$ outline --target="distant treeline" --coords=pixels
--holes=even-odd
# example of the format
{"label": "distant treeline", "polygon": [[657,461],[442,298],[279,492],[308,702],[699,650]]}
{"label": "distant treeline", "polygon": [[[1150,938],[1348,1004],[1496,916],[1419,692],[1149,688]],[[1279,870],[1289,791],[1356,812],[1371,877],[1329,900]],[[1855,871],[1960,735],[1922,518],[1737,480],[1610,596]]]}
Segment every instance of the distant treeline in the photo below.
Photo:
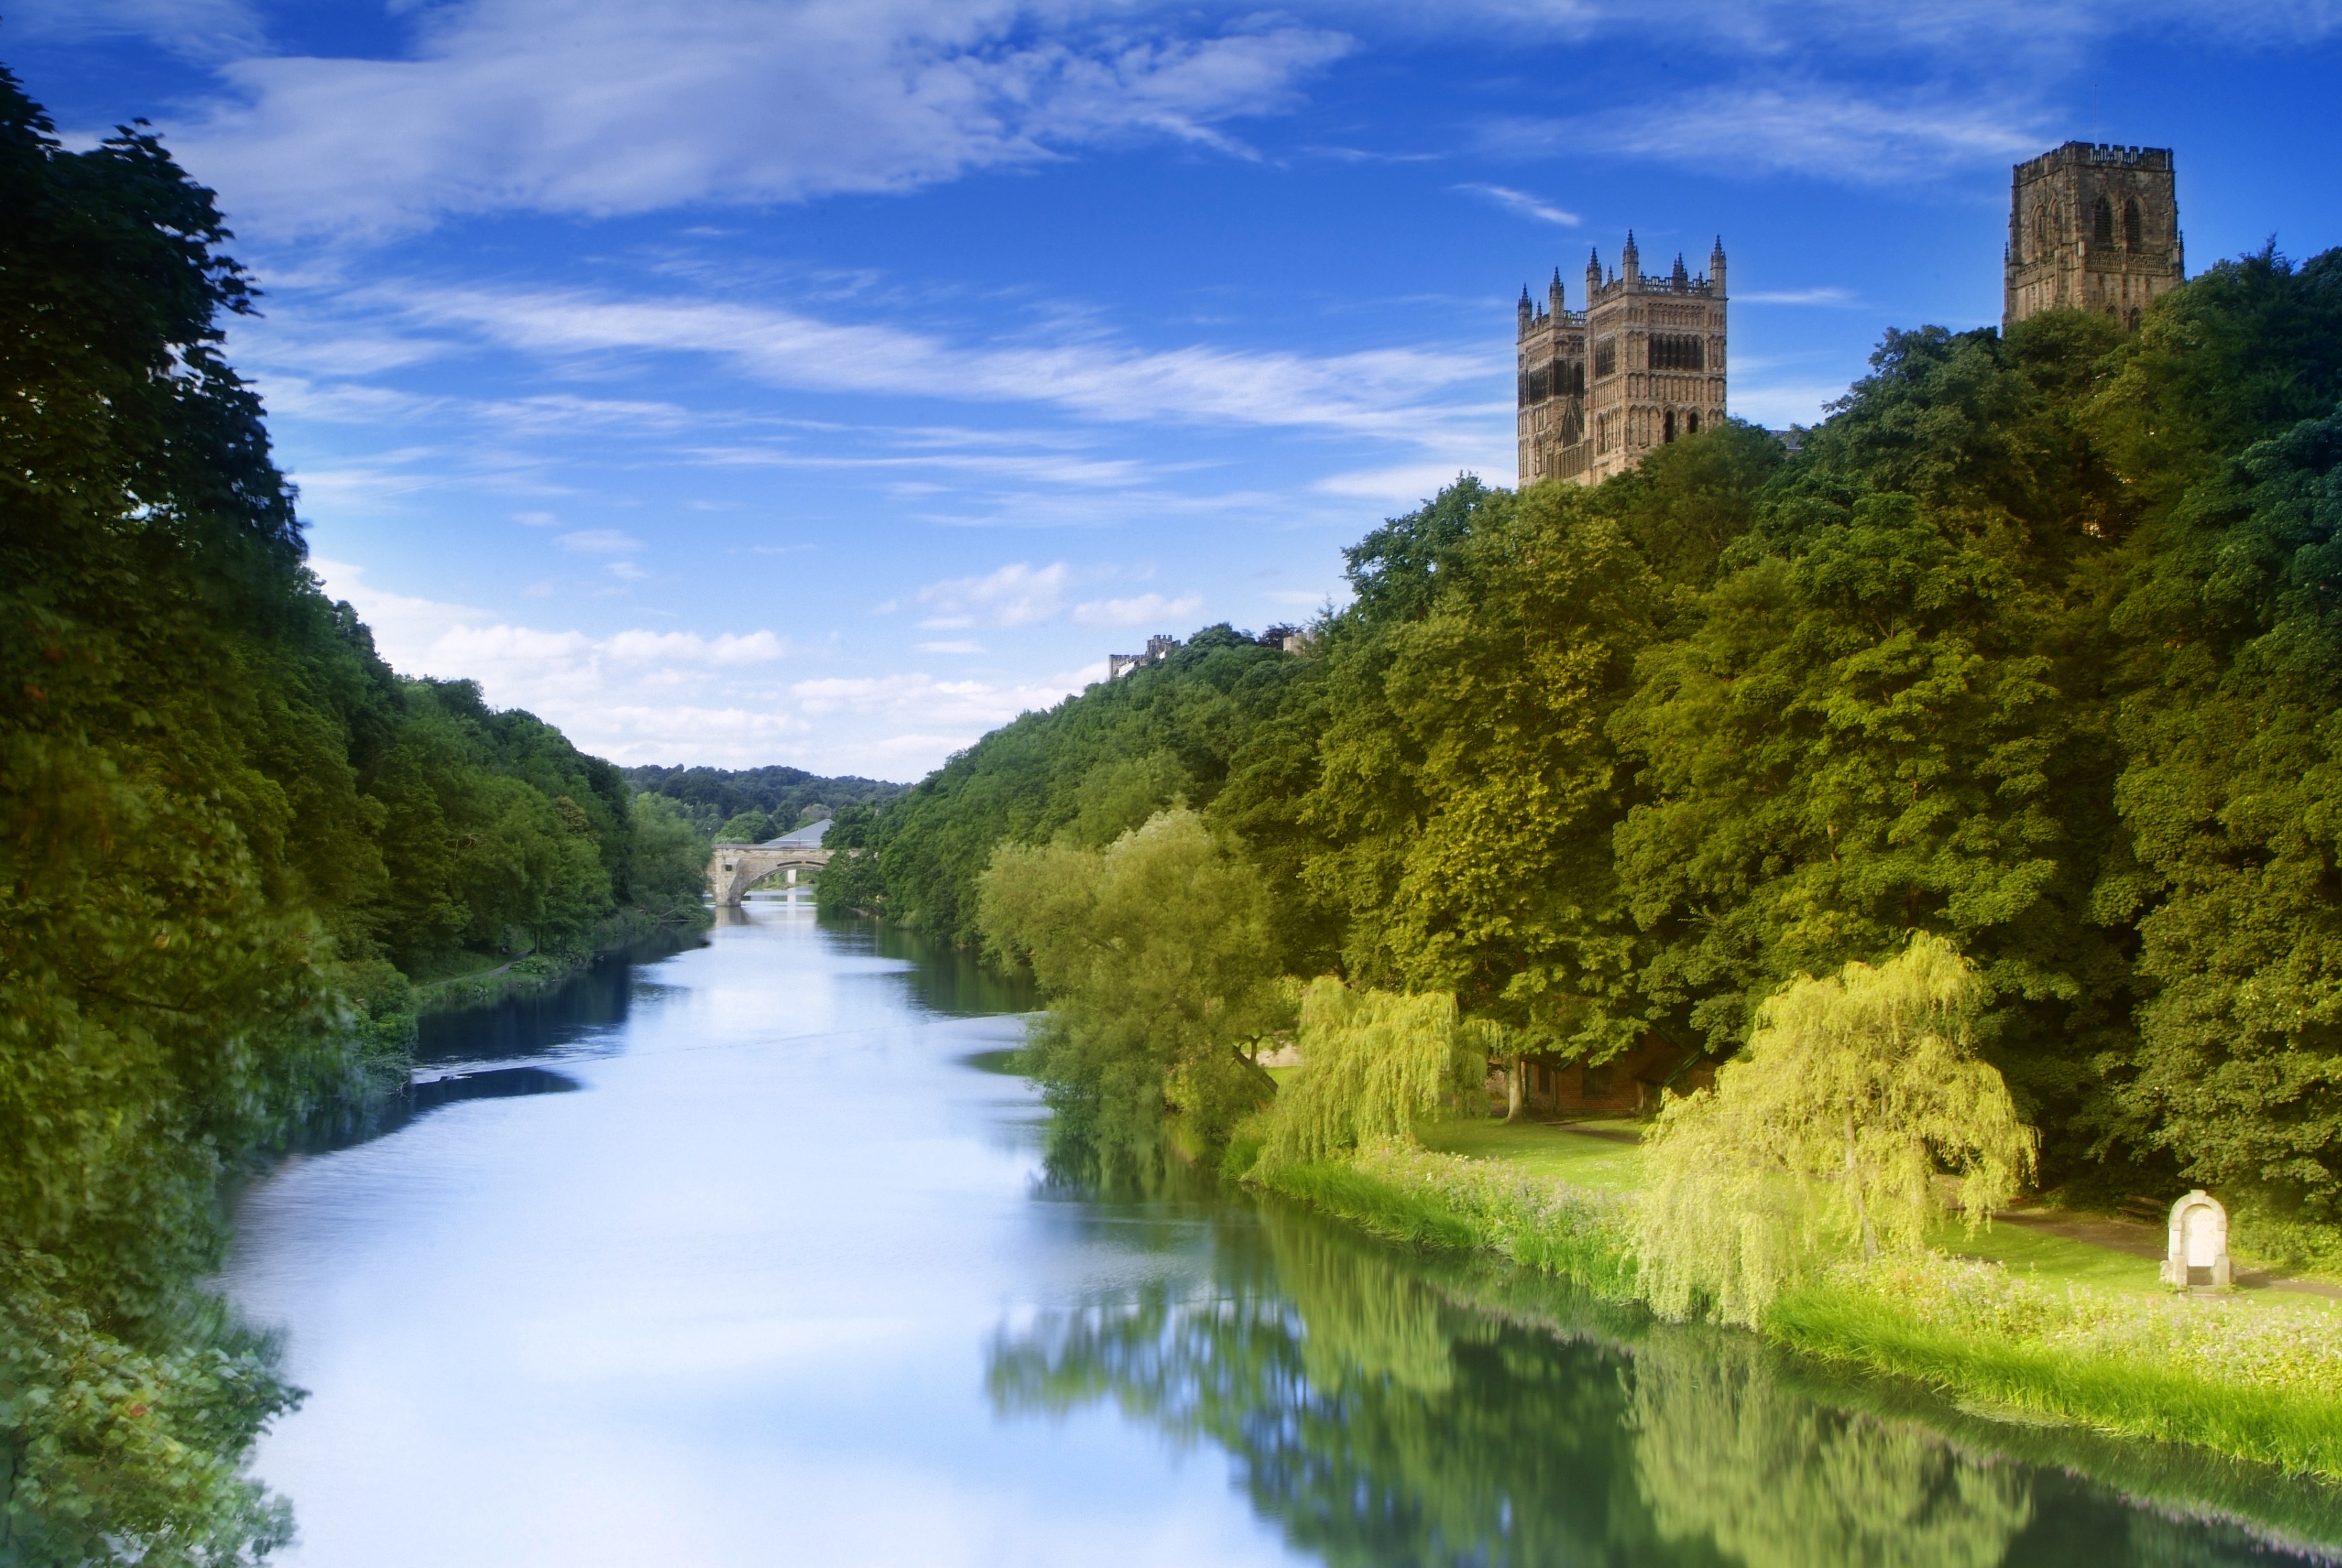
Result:
{"label": "distant treeline", "polygon": [[776,765],[742,770],[646,764],[626,769],[623,774],[636,790],[657,794],[682,805],[691,820],[709,834],[726,838],[760,839],[788,831],[824,814],[834,814],[846,804],[883,803],[903,794],[909,786],[855,776],[822,777],[796,768]]}
{"label": "distant treeline", "polygon": [[405,680],[388,669],[349,605],[329,601],[305,566],[293,490],[273,463],[258,398],[219,355],[221,316],[252,307],[211,200],[150,136],[127,130],[85,153],[66,152],[12,77],[0,71],[0,1563],[236,1563],[284,1533],[283,1514],[240,1470],[256,1429],[292,1401],[265,1348],[197,1288],[223,1256],[220,1181],[311,1109],[404,1081],[415,981],[534,954],[538,964],[659,921],[699,921],[706,840],[683,814],[525,713],[491,711],[472,683]]}
{"label": "distant treeline", "polygon": [[[1257,874],[1280,966],[1402,993],[1448,993],[1512,1053],[1599,1062],[1653,1036],[1716,1059],[1744,1040],[1755,1004],[1789,979],[1897,953],[1915,931],[1945,934],[1980,966],[1991,992],[1982,1046],[2043,1134],[2047,1181],[2202,1182],[2312,1222],[2342,1219],[2342,252],[2296,267],[2272,252],[2220,265],[2158,302],[2135,335],[2101,315],[2053,312],[2001,332],[1892,331],[1848,395],[1794,450],[1741,424],[1668,445],[1598,489],[1548,484],[1517,495],[1466,479],[1346,552],[1355,600],[1288,654],[1215,626],[1167,659],[999,729],[888,805],[841,812],[822,896],[967,943],[980,935],[979,882],[1001,845],[1101,846],[1182,800]],[[1058,1098],[1139,1092],[1103,1044]],[[1152,1094],[1172,1111],[1209,1075],[1166,1057]]]}

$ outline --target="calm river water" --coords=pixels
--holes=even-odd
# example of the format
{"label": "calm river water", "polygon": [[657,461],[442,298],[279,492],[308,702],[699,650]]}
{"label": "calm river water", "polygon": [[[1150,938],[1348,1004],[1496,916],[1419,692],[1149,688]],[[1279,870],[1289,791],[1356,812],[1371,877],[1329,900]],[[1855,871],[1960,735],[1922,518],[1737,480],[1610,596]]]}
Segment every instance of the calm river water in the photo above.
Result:
{"label": "calm river water", "polygon": [[284,1326],[291,1373],[312,1394],[263,1444],[259,1472],[297,1506],[300,1564],[366,1565],[1204,1564],[2205,1564],[2295,1560],[2342,1537],[2335,1493],[2186,1454],[1985,1420],[1894,1386],[1822,1376],[1737,1334],[1659,1326],[1482,1264],[1429,1263],[1371,1245],[1306,1214],[1203,1193],[1117,1199],[1050,1187],[1040,1176],[1040,1109],[1027,1086],[970,1060],[1016,1044],[1019,997],[966,964],[869,926],[819,924],[805,908],[756,902],[703,948],[597,973],[546,1002],[435,1026],[415,1104],[361,1140],[293,1158],[245,1193],[230,1289],[254,1317]]}

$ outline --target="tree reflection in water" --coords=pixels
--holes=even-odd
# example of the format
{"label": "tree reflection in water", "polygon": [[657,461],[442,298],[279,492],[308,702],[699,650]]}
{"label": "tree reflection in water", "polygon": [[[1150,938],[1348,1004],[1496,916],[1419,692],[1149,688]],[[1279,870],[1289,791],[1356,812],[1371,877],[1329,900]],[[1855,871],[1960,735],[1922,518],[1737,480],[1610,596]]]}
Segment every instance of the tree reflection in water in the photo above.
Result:
{"label": "tree reflection in water", "polygon": [[2077,1476],[1947,1437],[1916,1421],[1846,1408],[1821,1398],[1788,1359],[1748,1335],[1659,1324],[1539,1285],[1535,1312],[1491,1306],[1470,1269],[1424,1265],[1299,1213],[1219,1209],[1210,1278],[1154,1284],[1044,1317],[994,1343],[987,1375],[996,1409],[1004,1415],[1051,1414],[1103,1400],[1186,1443],[1210,1442],[1233,1456],[1238,1483],[1293,1545],[1332,1564],[1744,1564],[1750,1568],[1856,1563],[1886,1568],[1979,1568],[1995,1563],[2222,1564],[2269,1560],[2264,1548],[2234,1526],[2142,1510]]}

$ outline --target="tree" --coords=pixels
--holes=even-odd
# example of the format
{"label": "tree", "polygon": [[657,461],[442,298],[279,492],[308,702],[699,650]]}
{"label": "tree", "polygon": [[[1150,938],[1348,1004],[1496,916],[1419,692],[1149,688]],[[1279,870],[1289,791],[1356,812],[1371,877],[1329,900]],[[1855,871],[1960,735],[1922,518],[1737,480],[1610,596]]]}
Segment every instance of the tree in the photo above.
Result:
{"label": "tree", "polygon": [[2103,344],[2053,323],[2006,345],[1993,334],[1890,333],[1867,377],[1768,485],[1749,534],[1726,554],[1724,571],[1643,657],[1611,733],[1638,767],[1636,800],[1616,837],[1620,881],[1654,949],[1636,978],[1654,1024],[1722,1054],[1744,1039],[1756,1004],[1787,979],[1883,954],[1915,928],[1951,935],[1982,967],[1991,997],[1977,1038],[2031,1116],[2053,1130],[2070,1170],[2110,1114],[2102,1063],[2131,1048],[2129,933],[2097,902],[2104,872],[2127,855],[2110,793],[2118,765],[2109,693],[2117,651],[2104,621],[2127,523],[2118,484],[2077,428],[2081,363]]}
{"label": "tree", "polygon": [[634,903],[665,923],[677,924],[696,914],[705,894],[711,842],[677,803],[662,794],[636,794],[631,804]]}
{"label": "tree", "polygon": [[2128,761],[2116,793],[2141,865],[2140,968],[2157,985],[2142,1009],[2137,1076],[2127,1092],[2143,1138],[2176,1152],[2191,1180],[2241,1188],[2266,1202],[2329,1222],[2342,1215],[2342,414],[2330,414],[2259,444],[2190,493],[2156,538],[2157,548],[2116,618],[2138,650],[2146,676],[2122,712]]}
{"label": "tree", "polygon": [[1029,1044],[1035,1073],[1056,1117],[1052,1131],[1061,1154],[1077,1161],[1117,1162],[1150,1155],[1166,1115],[1176,1114],[1197,1145],[1215,1146],[1236,1120],[1266,1099],[1272,1084],[1242,1049],[1269,1032],[1283,1015],[1268,927],[1270,904],[1257,874],[1190,810],[1165,811],[1102,850],[1006,844],[996,852],[980,884],[980,919],[990,949],[1002,959],[1028,964],[1050,1008]]}
{"label": "tree", "polygon": [[1458,1016],[1455,997],[1447,994],[1400,994],[1381,991],[1358,992],[1326,975],[1309,984],[1298,1007],[1301,1067],[1278,1094],[1265,1154],[1276,1161],[1320,1161],[1380,1138],[1413,1142],[1417,1121],[1455,1112],[1481,1087],[1487,1054]]}
{"label": "tree", "polygon": [[1879,967],[1853,962],[1832,979],[1798,978],[1766,1000],[1746,1051],[1720,1069],[1714,1087],[1668,1100],[1646,1143],[1646,1184],[1635,1239],[1646,1296],[1664,1316],[1685,1317],[1704,1301],[1724,1320],[1753,1323],[1784,1286],[1808,1274],[1815,1263],[1858,1246],[1865,1256],[1918,1249],[1942,1205],[1935,1188],[1939,1165],[1961,1177],[1957,1204],[1971,1230],[2012,1199],[2035,1164],[2036,1135],[2021,1124],[2000,1074],[1974,1055],[1972,1032],[1985,993],[1977,972],[1944,937],[1923,934]]}
{"label": "tree", "polygon": [[753,809],[735,814],[716,829],[715,837],[721,841],[743,843],[761,843],[777,835],[777,828],[771,816],[764,811]]}

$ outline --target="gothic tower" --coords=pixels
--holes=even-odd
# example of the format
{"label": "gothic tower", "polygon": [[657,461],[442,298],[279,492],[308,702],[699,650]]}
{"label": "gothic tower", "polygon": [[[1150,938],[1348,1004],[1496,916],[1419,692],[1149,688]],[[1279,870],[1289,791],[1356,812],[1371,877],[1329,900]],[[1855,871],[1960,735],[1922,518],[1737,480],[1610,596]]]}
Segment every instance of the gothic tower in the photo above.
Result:
{"label": "gothic tower", "polygon": [[1726,290],[1725,253],[1717,240],[1704,275],[1690,276],[1679,255],[1669,275],[1646,276],[1630,231],[1616,275],[1606,273],[1596,253],[1586,265],[1585,310],[1567,311],[1558,268],[1541,310],[1525,289],[1518,305],[1516,422],[1518,484],[1525,486],[1552,478],[1590,484],[1636,465],[1650,448],[1720,424],[1726,416]]}
{"label": "gothic tower", "polygon": [[2149,301],[2185,279],[2171,150],[2070,142],[2014,168],[2009,237],[2005,258],[2004,329],[2041,311],[2064,306],[2106,312],[2136,329]]}

